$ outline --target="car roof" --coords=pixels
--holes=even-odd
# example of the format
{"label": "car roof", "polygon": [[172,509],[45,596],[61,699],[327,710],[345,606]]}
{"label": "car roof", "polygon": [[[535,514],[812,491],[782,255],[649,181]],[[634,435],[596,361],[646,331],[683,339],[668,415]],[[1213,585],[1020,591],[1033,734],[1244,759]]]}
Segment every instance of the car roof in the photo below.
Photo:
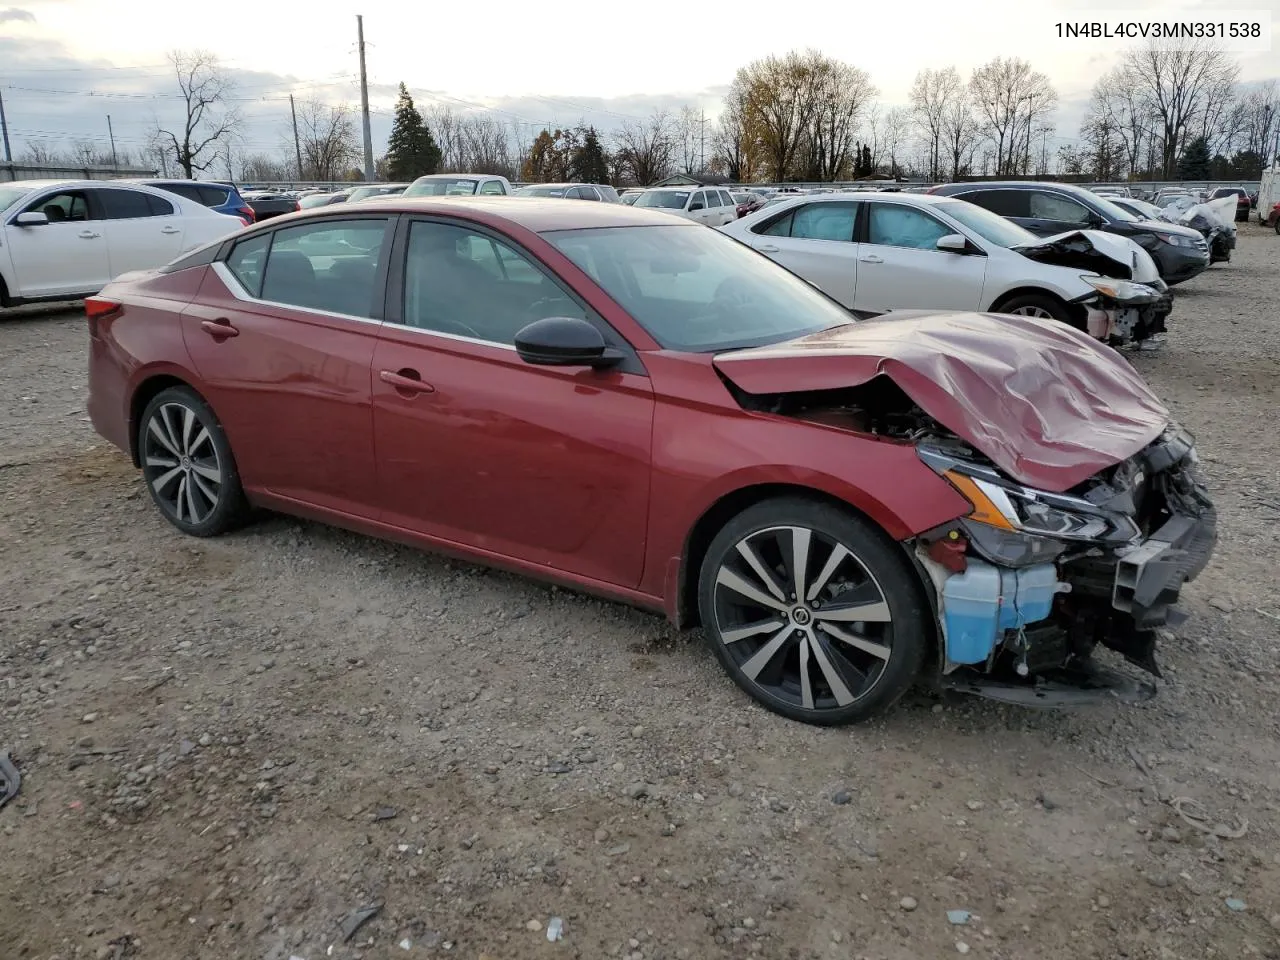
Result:
{"label": "car roof", "polygon": [[482,180],[485,179],[506,179],[499,175],[476,174],[466,173],[440,173],[420,176],[414,182],[422,180],[447,179],[457,180],[462,179]]}
{"label": "car roof", "polygon": [[844,193],[802,194],[779,194],[773,198],[780,205],[784,203],[793,203],[798,206],[802,203],[858,202],[868,199],[882,200],[920,206],[931,206],[956,202],[956,197],[943,194],[906,194],[899,192],[866,190]]}
{"label": "car roof", "polygon": [[[616,204],[569,203],[553,198],[494,196],[427,197],[395,196],[371,199],[361,204],[361,210],[379,210],[392,212],[459,216],[496,226],[509,223],[537,233],[559,230],[635,226],[701,226],[666,213]],[[297,223],[304,219],[350,216],[352,212],[333,207],[320,207],[288,217],[290,222]]]}

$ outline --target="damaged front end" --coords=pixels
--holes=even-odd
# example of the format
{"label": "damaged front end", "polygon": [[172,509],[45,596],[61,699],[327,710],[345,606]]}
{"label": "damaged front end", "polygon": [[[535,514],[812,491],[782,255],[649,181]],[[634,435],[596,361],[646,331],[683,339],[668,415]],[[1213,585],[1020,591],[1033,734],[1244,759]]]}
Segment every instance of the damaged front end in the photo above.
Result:
{"label": "damaged front end", "polygon": [[1185,617],[1175,608],[1182,586],[1204,570],[1216,542],[1216,513],[1199,476],[1191,436],[1172,424],[1144,450],[1061,494],[1034,489],[1012,481],[965,444],[936,438],[917,445],[922,460],[952,484],[974,507],[968,516],[918,537],[913,550],[934,585],[943,640],[942,683],[949,688],[1015,702],[1051,704],[1108,696],[1142,700],[1154,694],[1154,686],[1096,666],[1090,656],[1098,645],[1115,651],[1154,676],[1161,676],[1154,656],[1157,628],[1177,625]]}
{"label": "damaged front end", "polygon": [[1012,248],[1017,252],[1036,262],[1089,272],[1080,276],[1093,290],[1072,302],[1084,311],[1085,329],[1090,335],[1113,346],[1143,342],[1166,332],[1166,320],[1172,310],[1172,297],[1153,260],[1142,248],[1122,237],[1096,231],[1078,230],[1050,237],[1034,245]]}

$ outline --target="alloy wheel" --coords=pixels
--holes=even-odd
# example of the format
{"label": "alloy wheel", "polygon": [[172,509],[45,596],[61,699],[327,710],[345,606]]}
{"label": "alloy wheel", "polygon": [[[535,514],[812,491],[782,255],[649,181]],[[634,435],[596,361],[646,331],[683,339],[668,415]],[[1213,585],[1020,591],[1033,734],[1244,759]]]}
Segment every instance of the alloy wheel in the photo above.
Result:
{"label": "alloy wheel", "polygon": [[742,676],[769,697],[805,711],[820,711],[846,707],[867,695],[878,684],[893,653],[892,617],[883,589],[855,553],[834,538],[808,527],[788,525],[765,528],[743,537],[726,553],[716,575],[713,598],[717,635]]}
{"label": "alloy wheel", "polygon": [[143,454],[144,477],[158,502],[178,523],[195,526],[210,518],[217,507],[222,493],[223,477],[222,465],[210,431],[193,409],[180,402],[161,403],[154,411],[146,427]]}
{"label": "alloy wheel", "polygon": [[1046,319],[1053,319],[1053,315],[1049,311],[1042,307],[1033,305],[1026,305],[1009,311],[1011,314]]}

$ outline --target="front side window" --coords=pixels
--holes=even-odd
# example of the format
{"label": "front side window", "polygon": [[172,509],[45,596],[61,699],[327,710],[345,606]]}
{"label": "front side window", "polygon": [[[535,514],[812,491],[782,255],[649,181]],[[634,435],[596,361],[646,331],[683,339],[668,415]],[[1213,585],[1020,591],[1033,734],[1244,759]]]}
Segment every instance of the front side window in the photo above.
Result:
{"label": "front side window", "polygon": [[1029,197],[1030,217],[1081,225],[1089,223],[1092,218],[1091,212],[1082,204],[1068,197],[1057,194],[1040,191],[1031,191]]}
{"label": "front side window", "polygon": [[278,229],[273,233],[261,290],[261,299],[283,304],[365,318],[374,317],[378,269],[387,223],[384,219],[328,221]]}
{"label": "front side window", "polygon": [[44,197],[30,204],[23,212],[43,212],[51,223],[85,221],[91,219],[85,194],[81,191],[66,191]]}
{"label": "front side window", "polygon": [[706,194],[703,190],[695,193],[690,201],[688,209],[692,211],[706,208],[707,202]]}
{"label": "front side window", "polygon": [[852,321],[850,314],[804,281],[719,231],[677,225],[598,228],[547,232],[542,235],[594,280],[666,349],[711,352],[779,342]]}
{"label": "front side window", "polygon": [[808,203],[795,211],[793,215],[790,231],[791,238],[836,241],[852,241],[857,209],[857,204],[853,202]]}
{"label": "front side window", "polygon": [[414,328],[512,346],[516,332],[535,320],[553,316],[588,317],[583,307],[523,254],[503,242],[469,228],[437,222],[418,221],[411,224],[404,273],[403,323]]}
{"label": "front side window", "polygon": [[482,195],[504,195],[505,191],[501,182],[495,180],[491,180],[482,184],[478,192]]}
{"label": "front side window", "polygon": [[868,211],[868,243],[898,247],[934,250],[938,239],[955,231],[931,216],[911,207],[887,203],[870,203]]}
{"label": "front side window", "polygon": [[153,216],[152,207],[148,202],[150,195],[137,191],[114,188],[99,188],[94,191],[102,205],[104,219],[110,220],[138,219]]}

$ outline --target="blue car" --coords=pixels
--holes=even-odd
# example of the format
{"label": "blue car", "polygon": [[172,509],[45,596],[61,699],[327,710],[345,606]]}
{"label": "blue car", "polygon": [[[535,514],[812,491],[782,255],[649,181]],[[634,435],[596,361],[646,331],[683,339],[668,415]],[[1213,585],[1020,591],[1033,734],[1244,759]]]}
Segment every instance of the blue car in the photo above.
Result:
{"label": "blue car", "polygon": [[244,200],[234,185],[222,182],[183,180],[148,179],[137,182],[170,192],[191,200],[220,213],[239,217],[246,227],[255,223],[255,213],[248,203]]}

